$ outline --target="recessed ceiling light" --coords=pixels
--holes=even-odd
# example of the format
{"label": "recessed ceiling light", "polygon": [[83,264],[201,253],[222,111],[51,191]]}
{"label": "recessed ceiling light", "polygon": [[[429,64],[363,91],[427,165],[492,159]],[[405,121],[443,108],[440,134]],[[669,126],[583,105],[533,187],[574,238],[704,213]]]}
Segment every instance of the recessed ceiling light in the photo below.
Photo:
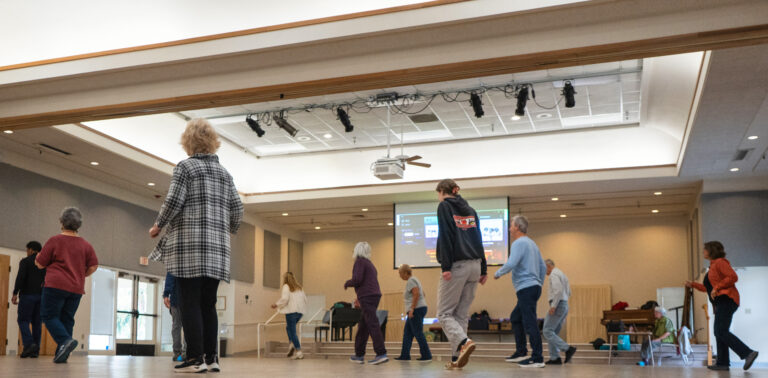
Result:
{"label": "recessed ceiling light", "polygon": [[393,226],[393,223],[391,222],[386,225],[390,226]]}
{"label": "recessed ceiling light", "polygon": [[327,133],[322,136],[326,139],[331,139],[333,138],[332,134],[328,133]]}
{"label": "recessed ceiling light", "polygon": [[12,134],[15,132],[12,130],[4,130],[3,132],[6,134]]}
{"label": "recessed ceiling light", "polygon": [[314,228],[315,230],[319,230],[322,228],[319,226],[315,226]]}
{"label": "recessed ceiling light", "polygon": [[296,138],[298,139],[296,140],[304,142],[309,141],[312,139],[308,136],[300,136]]}
{"label": "recessed ceiling light", "polygon": [[147,185],[150,186],[154,186],[157,185],[153,182],[148,182]]}
{"label": "recessed ceiling light", "polygon": [[561,213],[560,218],[565,218],[568,216],[566,214],[562,214]]}
{"label": "recessed ceiling light", "polygon": [[552,114],[548,113],[541,113],[536,115],[536,118],[543,119],[552,118]]}
{"label": "recessed ceiling light", "polygon": [[513,121],[517,121],[521,119],[521,117],[517,115],[515,115],[511,117],[512,122]]}
{"label": "recessed ceiling light", "polygon": [[557,201],[560,199],[557,197],[552,197],[551,200],[553,201]]}
{"label": "recessed ceiling light", "polygon": [[290,214],[286,213],[282,213],[282,216],[287,216]]}
{"label": "recessed ceiling light", "polygon": [[739,170],[739,168],[735,167],[734,168],[730,168],[730,171],[733,172],[738,172]]}
{"label": "recessed ceiling light", "polygon": [[99,164],[100,163],[96,161],[92,161],[91,160],[90,165],[94,166],[98,166]]}
{"label": "recessed ceiling light", "polygon": [[658,209],[654,209],[650,212],[655,213],[659,213],[659,210]]}
{"label": "recessed ceiling light", "polygon": [[361,211],[366,212],[368,211],[368,208],[362,208]]}
{"label": "recessed ceiling light", "polygon": [[661,191],[657,191],[653,193],[655,196],[659,196],[663,194]]}
{"label": "recessed ceiling light", "polygon": [[748,138],[746,139],[751,140],[755,140],[759,138],[757,135],[751,135],[753,136],[748,136]]}

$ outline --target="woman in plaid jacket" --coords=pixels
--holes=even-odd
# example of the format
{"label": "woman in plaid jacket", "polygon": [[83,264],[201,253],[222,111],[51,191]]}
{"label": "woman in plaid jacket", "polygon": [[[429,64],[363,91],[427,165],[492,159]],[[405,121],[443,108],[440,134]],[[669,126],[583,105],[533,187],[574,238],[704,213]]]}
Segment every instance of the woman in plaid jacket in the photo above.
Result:
{"label": "woman in plaid jacket", "polygon": [[190,157],[182,161],[175,167],[169,190],[155,223],[149,232],[151,237],[156,237],[164,227],[168,226],[167,231],[149,257],[164,262],[168,272],[177,278],[185,339],[187,344],[187,360],[174,368],[178,372],[192,372],[219,371],[217,344],[218,321],[215,306],[219,281],[230,282],[230,234],[236,233],[242,219],[243,206],[230,174],[221,166],[215,153],[220,145],[217,133],[205,119],[194,119],[189,121],[181,139],[182,146]]}

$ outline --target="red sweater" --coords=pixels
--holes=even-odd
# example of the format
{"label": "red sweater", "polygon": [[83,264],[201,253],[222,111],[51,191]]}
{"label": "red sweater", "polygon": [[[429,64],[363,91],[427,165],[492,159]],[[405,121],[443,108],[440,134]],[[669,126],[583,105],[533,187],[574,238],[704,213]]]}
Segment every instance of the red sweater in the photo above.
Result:
{"label": "red sweater", "polygon": [[46,268],[44,287],[58,289],[77,294],[84,294],[85,275],[87,268],[98,265],[98,260],[91,244],[81,237],[58,234],[50,238],[36,258],[36,262]]}
{"label": "red sweater", "polygon": [[[724,258],[719,258],[710,261],[710,268],[707,274],[714,291],[717,291],[717,295],[726,295],[732,299],[738,306],[740,302],[739,292],[735,286],[735,284],[738,280],[738,276],[731,266],[730,262]],[[694,283],[693,285],[697,290],[706,292],[706,287],[700,283]]]}

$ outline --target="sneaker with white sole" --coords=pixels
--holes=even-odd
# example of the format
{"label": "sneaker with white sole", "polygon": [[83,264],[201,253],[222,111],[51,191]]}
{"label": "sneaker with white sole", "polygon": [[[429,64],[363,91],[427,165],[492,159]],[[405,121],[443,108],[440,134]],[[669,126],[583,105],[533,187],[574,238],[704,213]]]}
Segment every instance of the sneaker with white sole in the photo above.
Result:
{"label": "sneaker with white sole", "polygon": [[174,366],[174,373],[204,373],[208,371],[208,367],[201,357],[200,359],[189,359],[185,361],[181,364]]}
{"label": "sneaker with white sole", "polygon": [[377,355],[375,358],[367,362],[369,363],[367,364],[376,365],[390,361],[389,360],[387,356],[388,355]]}
{"label": "sneaker with white sole", "polygon": [[352,362],[360,364],[364,364],[365,363],[364,356],[359,356],[353,355],[351,356],[350,356],[349,360]]}
{"label": "sneaker with white sole", "polygon": [[291,359],[295,360],[299,360],[304,358],[304,355],[302,351],[301,350],[297,350],[291,358]]}
{"label": "sneaker with white sole", "polygon": [[459,368],[463,368],[468,362],[470,356],[476,347],[475,343],[471,339],[467,339],[464,344],[461,348],[460,353],[456,362]]}
{"label": "sneaker with white sole", "polygon": [[506,362],[519,362],[524,360],[528,358],[527,353],[525,353],[515,352],[514,354],[510,356],[505,359]]}
{"label": "sneaker with white sole", "polygon": [[544,362],[543,361],[539,362],[534,362],[532,358],[530,358],[519,362],[518,365],[523,368],[543,368],[546,366]]}
{"label": "sneaker with white sole", "polygon": [[54,363],[66,363],[68,359],[71,352],[76,348],[78,344],[77,340],[71,339],[58,346],[60,347],[57,350],[53,359]]}
{"label": "sneaker with white sole", "polygon": [[220,369],[218,355],[214,355],[213,357],[205,359],[205,363],[207,366],[209,372],[220,372]]}
{"label": "sneaker with white sole", "polygon": [[461,367],[458,366],[456,362],[449,362],[445,365],[445,369],[448,370],[461,370]]}

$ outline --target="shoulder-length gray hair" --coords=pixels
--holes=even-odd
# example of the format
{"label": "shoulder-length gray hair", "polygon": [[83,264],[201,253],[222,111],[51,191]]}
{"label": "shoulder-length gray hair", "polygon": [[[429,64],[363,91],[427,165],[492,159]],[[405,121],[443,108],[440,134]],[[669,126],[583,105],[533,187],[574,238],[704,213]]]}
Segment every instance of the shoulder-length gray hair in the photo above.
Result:
{"label": "shoulder-length gray hair", "polygon": [[371,248],[369,244],[369,243],[362,241],[364,242],[358,242],[355,247],[354,250],[353,254],[353,258],[364,258],[370,260],[371,254]]}

